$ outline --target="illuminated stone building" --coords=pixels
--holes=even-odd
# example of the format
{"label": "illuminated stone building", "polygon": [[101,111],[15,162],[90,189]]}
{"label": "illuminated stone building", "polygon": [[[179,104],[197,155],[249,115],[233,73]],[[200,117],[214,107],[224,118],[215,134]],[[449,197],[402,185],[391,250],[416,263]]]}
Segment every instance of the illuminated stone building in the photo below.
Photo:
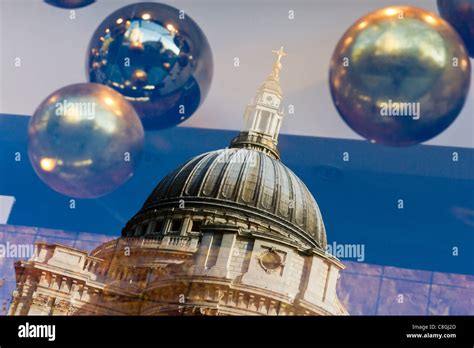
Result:
{"label": "illuminated stone building", "polygon": [[280,83],[281,59],[285,54],[282,49],[273,52],[278,56],[271,73],[258,90],[255,97],[246,109],[244,127],[228,148],[206,153],[191,159],[170,173],[157,185],[140,210],[124,227],[120,238],[103,244],[90,253],[61,245],[38,244],[36,253],[30,260],[18,262],[15,267],[17,284],[10,309],[10,315],[32,314],[59,315],[301,315],[339,315],[348,314],[337,298],[336,284],[343,265],[326,251],[326,232],[317,203],[302,181],[281,162],[277,146],[279,130],[284,117]]}

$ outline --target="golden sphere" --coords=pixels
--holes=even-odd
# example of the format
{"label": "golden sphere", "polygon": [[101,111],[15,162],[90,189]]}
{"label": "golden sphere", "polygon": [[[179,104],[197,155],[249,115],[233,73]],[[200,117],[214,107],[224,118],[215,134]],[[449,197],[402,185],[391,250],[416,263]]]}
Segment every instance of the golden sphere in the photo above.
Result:
{"label": "golden sphere", "polygon": [[331,59],[329,80],[332,97],[337,110],[348,125],[359,134],[370,141],[395,146],[413,145],[428,140],[444,131],[455,119],[462,109],[468,93],[470,81],[470,64],[466,49],[460,37],[450,25],[435,14],[419,8],[404,6],[394,6],[377,10],[361,18],[348,29],[337,45]]}
{"label": "golden sphere", "polygon": [[111,193],[123,184],[132,176],[141,156],[144,139],[144,131],[139,118],[131,104],[119,93],[111,88],[100,84],[82,83],[64,87],[49,95],[37,108],[29,123],[28,130],[28,152],[31,164],[39,178],[55,191],[74,198],[96,198]]}

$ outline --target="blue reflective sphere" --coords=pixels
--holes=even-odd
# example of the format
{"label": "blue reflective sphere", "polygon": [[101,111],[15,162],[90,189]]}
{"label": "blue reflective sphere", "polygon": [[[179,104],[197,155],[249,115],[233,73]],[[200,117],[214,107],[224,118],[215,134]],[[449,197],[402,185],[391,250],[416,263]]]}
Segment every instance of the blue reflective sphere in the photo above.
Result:
{"label": "blue reflective sphere", "polygon": [[157,3],[138,3],[121,8],[107,17],[96,30],[90,42],[87,61],[87,71],[90,81],[107,85],[118,91],[130,101],[139,115],[146,129],[159,129],[173,126],[189,118],[196,110],[205,98],[212,80],[213,64],[211,49],[204,34],[197,24],[185,13],[173,7]]}
{"label": "blue reflective sphere", "polygon": [[131,105],[121,94],[106,86],[98,84],[83,83],[64,87],[49,95],[38,107],[29,123],[28,130],[28,152],[31,164],[39,177],[54,190],[68,196],[78,198],[95,198],[112,192],[132,176],[142,152],[144,137],[144,131],[139,118]]}
{"label": "blue reflective sphere", "polygon": [[44,2],[52,6],[60,8],[69,9],[75,9],[84,7],[89,5],[95,2],[95,0],[44,0]]}
{"label": "blue reflective sphere", "polygon": [[439,11],[442,17],[450,23],[458,32],[464,41],[471,57],[474,58],[474,0],[438,0],[437,2]]}

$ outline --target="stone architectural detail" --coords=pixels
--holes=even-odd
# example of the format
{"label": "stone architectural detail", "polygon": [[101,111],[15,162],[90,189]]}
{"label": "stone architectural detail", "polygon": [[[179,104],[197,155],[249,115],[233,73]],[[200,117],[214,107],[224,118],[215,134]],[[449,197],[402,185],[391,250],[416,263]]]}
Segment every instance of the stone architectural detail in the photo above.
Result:
{"label": "stone architectural detail", "polygon": [[101,245],[90,253],[56,244],[38,244],[35,254],[30,260],[18,262],[15,268],[18,286],[13,296],[9,314],[76,315],[342,315],[347,313],[337,298],[336,283],[343,265],[326,251],[326,232],[317,203],[302,181],[279,160],[278,134],[284,115],[281,108],[282,94],[279,82],[282,58],[286,55],[282,48],[274,52],[277,56],[272,72],[259,89],[255,98],[246,109],[244,128],[228,149],[213,151],[193,158],[166,176],[153,191],[141,209],[123,228],[121,237]]}

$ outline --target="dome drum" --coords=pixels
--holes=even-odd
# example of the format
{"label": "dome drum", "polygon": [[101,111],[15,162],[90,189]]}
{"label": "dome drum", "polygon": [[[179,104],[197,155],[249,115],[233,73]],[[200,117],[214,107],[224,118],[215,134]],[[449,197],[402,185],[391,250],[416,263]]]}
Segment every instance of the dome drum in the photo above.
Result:
{"label": "dome drum", "polygon": [[[303,250],[313,248],[324,250],[326,246],[326,240],[324,236],[319,236],[323,244],[316,243],[314,237],[307,234],[304,230],[285,220],[267,212],[250,209],[244,205],[223,202],[213,199],[202,199],[194,198],[186,198],[186,208],[177,208],[183,198],[162,201],[142,211],[133,218],[122,231],[122,236],[147,236],[147,230],[151,234],[181,233],[185,235],[198,233],[210,229],[215,230],[217,225],[221,231],[229,229],[237,230],[241,233],[254,233],[259,232],[275,236],[283,243],[289,243]],[[158,215],[163,222],[161,231],[151,231],[146,227],[137,233],[139,226],[149,224],[156,220]],[[178,231],[167,228],[165,222],[173,220],[182,221],[183,228]],[[192,227],[196,222],[200,222],[199,232]],[[191,221],[190,227],[186,220]]]}

